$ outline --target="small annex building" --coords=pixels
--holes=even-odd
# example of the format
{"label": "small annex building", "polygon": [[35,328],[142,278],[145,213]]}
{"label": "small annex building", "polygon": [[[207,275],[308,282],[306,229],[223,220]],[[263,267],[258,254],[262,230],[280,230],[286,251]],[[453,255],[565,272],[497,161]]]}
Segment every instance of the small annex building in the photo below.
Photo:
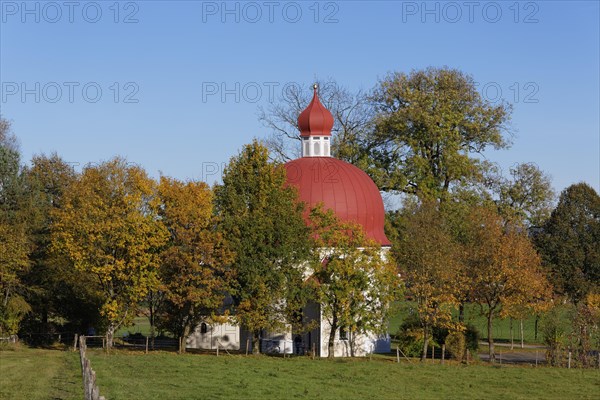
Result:
{"label": "small annex building", "polygon": [[[382,197],[376,185],[366,173],[355,166],[331,156],[331,133],[334,123],[334,117],[320,101],[315,84],[313,99],[304,111],[299,115],[298,120],[302,149],[300,158],[285,163],[288,183],[298,188],[299,200],[306,203],[308,210],[322,202],[325,209],[332,209],[341,220],[358,222],[363,228],[368,238],[380,244],[382,253],[385,257],[390,248],[391,244],[384,232],[385,212]],[[308,332],[296,333],[289,330],[285,332],[267,332],[262,336],[261,351],[291,354],[303,353],[314,350],[317,356],[325,357],[328,355],[327,342],[329,335],[329,325],[326,319],[322,316],[319,303],[307,304],[303,312],[303,317],[309,321],[318,321],[316,328]],[[214,349],[219,345],[221,349],[246,350],[246,346],[251,345],[248,332],[234,324],[209,324],[203,321],[187,340],[187,348]],[[335,356],[350,356],[350,339],[354,344],[354,356],[362,356],[373,353],[390,352],[390,340],[388,335],[382,337],[374,334],[351,338],[342,329],[336,333]]]}

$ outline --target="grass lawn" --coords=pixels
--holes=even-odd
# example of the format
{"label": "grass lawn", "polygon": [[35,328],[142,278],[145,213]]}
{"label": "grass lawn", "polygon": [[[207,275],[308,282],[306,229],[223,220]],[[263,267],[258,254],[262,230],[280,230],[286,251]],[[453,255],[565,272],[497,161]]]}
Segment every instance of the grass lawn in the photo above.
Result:
{"label": "grass lawn", "polygon": [[56,350],[31,349],[23,346],[8,350],[4,346],[0,351],[0,400],[23,400],[52,399],[56,400],[81,399],[83,392],[78,353]]}
{"label": "grass lawn", "polygon": [[466,398],[507,399],[596,399],[600,390],[600,371],[567,369],[477,365],[435,365],[404,362],[397,364],[387,357],[377,357],[370,361],[366,359],[311,360],[305,357],[288,359],[250,356],[178,355],[173,353],[159,352],[147,354],[120,352],[108,355],[98,351],[88,351],[97,375],[101,393],[110,400],[149,399],[275,399],[300,398],[323,399],[391,399]]}

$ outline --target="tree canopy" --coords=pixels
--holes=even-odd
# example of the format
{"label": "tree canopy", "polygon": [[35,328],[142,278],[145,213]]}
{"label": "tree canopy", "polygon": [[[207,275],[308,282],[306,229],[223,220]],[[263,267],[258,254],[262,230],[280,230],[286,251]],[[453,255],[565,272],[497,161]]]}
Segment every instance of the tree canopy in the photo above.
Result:
{"label": "tree canopy", "polygon": [[101,312],[108,326],[108,346],[112,347],[113,332],[121,325],[131,321],[137,311],[139,302],[143,300],[150,289],[156,285],[156,272],[158,264],[158,252],[167,241],[167,232],[157,218],[155,183],[141,168],[127,164],[123,159],[116,158],[110,161],[86,168],[63,198],[64,207],[53,211],[52,244],[55,249],[67,256],[75,268],[95,277],[103,300]]}
{"label": "tree canopy", "polygon": [[542,256],[544,264],[548,269],[556,288],[575,302],[584,299],[589,292],[600,292],[600,197],[594,189],[585,183],[580,183],[569,186],[561,193],[557,206],[552,212],[550,217],[544,225],[540,233],[535,236],[535,240]]}
{"label": "tree canopy", "polygon": [[499,315],[503,308],[530,305],[550,300],[550,288],[545,275],[541,269],[540,259],[531,242],[521,226],[507,225],[495,211],[484,207],[476,207],[468,215],[468,238],[465,251],[465,273],[470,300],[480,305],[481,313],[486,316],[488,324],[487,328],[490,360],[495,360],[493,333],[493,325],[494,317]]}
{"label": "tree canopy", "polygon": [[354,355],[354,340],[357,334],[372,333],[384,333],[387,327],[388,315],[391,304],[398,294],[400,284],[395,266],[377,243],[367,239],[361,226],[353,222],[343,221],[336,217],[332,210],[325,210],[319,205],[310,214],[313,246],[312,275],[309,279],[315,294],[315,299],[321,306],[322,315],[328,322],[328,357],[334,357],[335,334],[338,330],[348,332],[351,349],[351,354]]}
{"label": "tree canopy", "polygon": [[303,219],[304,203],[298,202],[296,189],[286,184],[286,173],[283,167],[270,162],[267,148],[256,141],[245,146],[237,156],[233,156],[223,173],[223,184],[215,187],[217,215],[220,219],[220,230],[237,255],[231,266],[235,279],[232,289],[236,307],[236,316],[241,325],[253,333],[253,351],[258,353],[261,331],[275,329],[285,323],[288,315],[287,305],[295,303],[288,297],[295,292],[295,285],[301,280],[305,263],[308,259],[309,252],[308,229]]}
{"label": "tree canopy", "polygon": [[230,271],[226,268],[233,259],[233,254],[224,240],[221,232],[217,232],[216,219],[213,213],[213,193],[205,182],[183,182],[161,176],[158,192],[160,204],[159,211],[160,220],[169,232],[169,241],[165,249],[161,252],[159,274],[160,282],[159,289],[163,292],[164,298],[161,311],[161,325],[178,336],[180,353],[185,351],[185,341],[194,327],[204,318],[214,317],[221,312],[230,283]]}
{"label": "tree canopy", "polygon": [[398,237],[394,242],[392,252],[407,286],[407,296],[416,303],[417,313],[423,332],[423,349],[421,355],[422,360],[426,358],[428,344],[433,327],[460,330],[460,326],[452,319],[452,311],[458,307],[466,288],[462,264],[463,255],[461,246],[455,241],[445,217],[440,211],[437,204],[432,202],[426,202],[421,204],[407,205],[400,216],[394,220],[398,222]]}

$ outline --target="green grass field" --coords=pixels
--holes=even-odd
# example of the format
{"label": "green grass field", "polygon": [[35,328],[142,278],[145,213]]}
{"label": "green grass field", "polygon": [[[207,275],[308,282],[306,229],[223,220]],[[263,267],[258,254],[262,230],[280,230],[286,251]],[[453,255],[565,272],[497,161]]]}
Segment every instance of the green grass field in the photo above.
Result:
{"label": "green grass field", "polygon": [[[475,398],[498,399],[596,399],[600,390],[600,370],[587,370],[479,365],[437,364],[404,361],[397,365],[392,358],[378,356],[371,360],[361,359],[312,360],[306,357],[286,359],[262,356],[206,355],[157,352],[146,355],[138,352],[115,351],[108,355],[99,350],[87,350],[96,372],[101,393],[109,400],[156,399],[164,400],[221,399],[279,399],[296,398],[319,399],[354,399],[369,398],[384,399]],[[64,400],[82,398],[82,388],[77,352],[21,348],[14,351],[0,351],[0,399],[13,400],[59,399]]]}
{"label": "green grass field", "polygon": [[25,347],[18,347],[12,351],[0,348],[0,399],[13,400],[45,400],[49,399],[60,400],[81,399],[83,394],[81,373],[78,358],[78,353],[55,350],[32,349]]}
{"label": "green grass field", "polygon": [[366,359],[311,360],[305,357],[288,359],[267,357],[196,355],[179,355],[171,353],[132,354],[122,353],[107,355],[97,351],[89,354],[97,374],[101,392],[110,400],[129,399],[276,399],[291,398],[336,399],[446,398],[527,399],[596,399],[600,390],[600,370],[578,370],[478,365],[439,365],[402,362],[398,364],[389,358],[379,357],[370,361]]}

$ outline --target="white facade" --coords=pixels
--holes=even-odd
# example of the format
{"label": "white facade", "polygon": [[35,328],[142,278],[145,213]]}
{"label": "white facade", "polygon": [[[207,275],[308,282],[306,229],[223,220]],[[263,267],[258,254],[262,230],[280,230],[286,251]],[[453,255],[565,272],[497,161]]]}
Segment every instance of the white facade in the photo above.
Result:
{"label": "white facade", "polygon": [[211,323],[207,320],[197,326],[193,333],[186,339],[186,348],[211,350],[216,349],[219,345],[219,349],[236,350],[240,350],[240,331],[239,326],[232,321],[225,323]]}

